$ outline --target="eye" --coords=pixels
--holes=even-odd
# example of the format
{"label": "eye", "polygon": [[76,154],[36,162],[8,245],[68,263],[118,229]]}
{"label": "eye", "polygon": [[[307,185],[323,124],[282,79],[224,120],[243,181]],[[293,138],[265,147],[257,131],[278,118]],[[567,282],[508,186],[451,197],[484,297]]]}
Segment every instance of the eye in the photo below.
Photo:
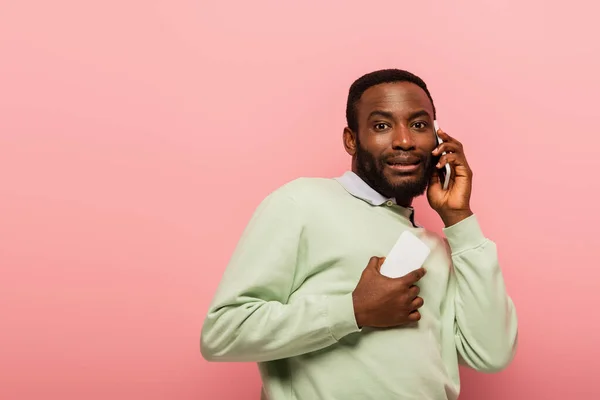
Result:
{"label": "eye", "polygon": [[429,125],[425,122],[423,121],[420,121],[413,123],[413,127],[418,130],[423,130]]}
{"label": "eye", "polygon": [[374,125],[374,130],[377,131],[382,131],[390,127],[388,123],[380,122],[375,124]]}

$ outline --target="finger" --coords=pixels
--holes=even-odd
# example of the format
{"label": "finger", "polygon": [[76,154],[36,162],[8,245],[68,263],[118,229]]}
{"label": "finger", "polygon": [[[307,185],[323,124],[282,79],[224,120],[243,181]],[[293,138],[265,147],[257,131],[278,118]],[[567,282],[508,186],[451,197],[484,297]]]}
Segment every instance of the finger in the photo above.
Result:
{"label": "finger", "polygon": [[425,269],[421,267],[421,268],[418,269],[411,272],[400,278],[402,281],[410,287],[420,280],[426,273]]}
{"label": "finger", "polygon": [[440,129],[437,132],[438,135],[442,141],[456,144],[462,147],[462,145],[459,141],[448,134],[444,131]]}
{"label": "finger", "polygon": [[450,164],[452,166],[467,166],[466,160],[462,154],[458,153],[448,153],[441,156],[436,166],[438,169],[444,168],[446,164]]}
{"label": "finger", "polygon": [[450,165],[453,172],[451,178],[451,182],[455,182],[457,177],[468,178],[472,177],[472,171],[465,158],[463,154],[455,153],[451,153],[442,156],[439,161],[436,165],[436,168],[440,169],[445,168],[446,165]]}
{"label": "finger", "polygon": [[444,142],[434,149],[432,152],[433,155],[436,156],[443,154],[444,152],[449,153],[458,153],[462,151],[462,149],[457,143],[449,142]]}
{"label": "finger", "polygon": [[411,321],[415,321],[415,322],[420,320],[421,319],[421,315],[419,311],[412,311],[408,316],[408,320]]}
{"label": "finger", "polygon": [[369,259],[369,263],[367,264],[367,268],[373,269],[375,270],[379,270],[379,257],[374,256]]}
{"label": "finger", "polygon": [[374,270],[379,272],[382,264],[385,259],[383,256],[383,258],[375,256],[371,257],[367,266],[368,269],[374,269]]}
{"label": "finger", "polygon": [[412,301],[411,306],[412,310],[416,310],[422,307],[424,303],[424,302],[423,298],[419,297],[417,297]]}
{"label": "finger", "polygon": [[441,183],[439,174],[437,172],[435,173],[431,173],[429,177],[429,186],[430,188],[433,187],[437,189],[438,185],[439,186],[441,187]]}
{"label": "finger", "polygon": [[420,292],[420,290],[419,286],[414,285],[409,289],[408,296],[409,294],[409,299],[411,299],[411,300],[416,298]]}

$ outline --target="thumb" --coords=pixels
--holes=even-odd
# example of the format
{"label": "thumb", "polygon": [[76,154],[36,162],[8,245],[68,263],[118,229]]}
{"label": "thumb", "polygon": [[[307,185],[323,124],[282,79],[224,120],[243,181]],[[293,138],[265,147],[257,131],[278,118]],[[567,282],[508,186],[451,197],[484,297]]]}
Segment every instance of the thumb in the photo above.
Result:
{"label": "thumb", "polygon": [[436,167],[433,172],[431,174],[429,180],[429,186],[430,188],[436,186],[436,190],[437,188],[437,186],[441,186],[439,171]]}
{"label": "thumb", "polygon": [[377,272],[380,272],[381,267],[383,264],[386,258],[384,257],[378,257],[378,261],[376,265],[376,268]]}
{"label": "thumb", "polygon": [[367,269],[372,269],[376,271],[379,271],[382,264],[383,263],[382,258],[375,256],[374,256],[370,258],[370,259],[367,266]]}

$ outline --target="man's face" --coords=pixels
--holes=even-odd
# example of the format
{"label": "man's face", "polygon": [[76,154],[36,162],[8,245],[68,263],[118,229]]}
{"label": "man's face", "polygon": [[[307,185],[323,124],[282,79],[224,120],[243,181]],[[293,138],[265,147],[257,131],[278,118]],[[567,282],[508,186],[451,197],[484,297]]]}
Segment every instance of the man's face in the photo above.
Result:
{"label": "man's face", "polygon": [[418,85],[407,82],[379,84],[365,91],[357,105],[358,132],[352,132],[347,128],[344,134],[344,140],[347,151],[353,156],[353,171],[363,178],[370,185],[384,196],[396,198],[401,203],[409,203],[413,198],[423,194],[427,187],[429,179],[435,168],[431,152],[437,145],[433,124],[433,106],[426,94]]}

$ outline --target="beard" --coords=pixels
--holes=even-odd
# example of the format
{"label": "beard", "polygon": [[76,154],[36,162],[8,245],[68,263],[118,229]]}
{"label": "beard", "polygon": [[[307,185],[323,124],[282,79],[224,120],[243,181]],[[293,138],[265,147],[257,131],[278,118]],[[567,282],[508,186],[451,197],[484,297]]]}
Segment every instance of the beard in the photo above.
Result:
{"label": "beard", "polygon": [[401,182],[395,183],[390,181],[385,174],[386,164],[386,160],[382,158],[377,158],[367,151],[357,142],[356,163],[357,174],[362,178],[375,190],[384,196],[397,199],[411,199],[423,195],[428,186],[429,180],[431,176],[436,170],[434,161],[434,157],[430,154],[421,158],[421,167],[417,173],[406,176]]}

